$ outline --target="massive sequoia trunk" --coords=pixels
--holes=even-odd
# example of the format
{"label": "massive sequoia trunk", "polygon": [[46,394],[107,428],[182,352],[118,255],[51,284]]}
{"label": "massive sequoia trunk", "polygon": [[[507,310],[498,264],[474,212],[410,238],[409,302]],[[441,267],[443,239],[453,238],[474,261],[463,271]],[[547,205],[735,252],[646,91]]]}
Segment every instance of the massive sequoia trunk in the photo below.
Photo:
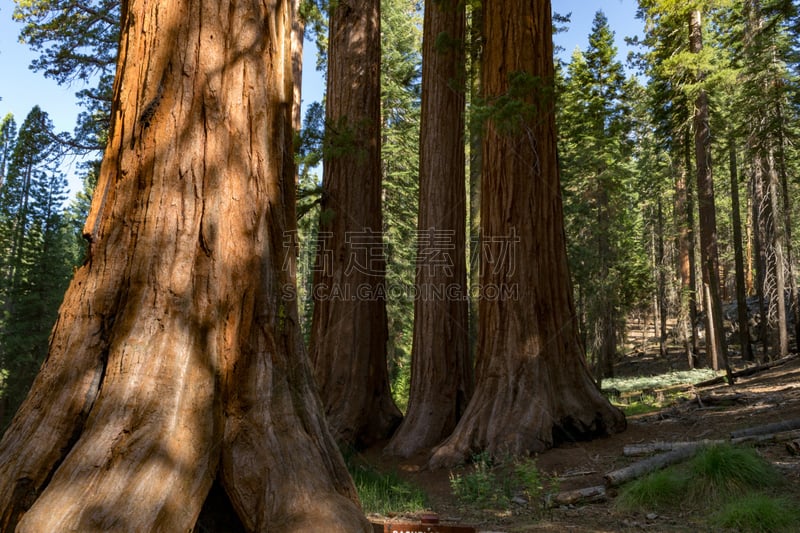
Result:
{"label": "massive sequoia trunk", "polygon": [[483,89],[487,119],[484,128],[481,204],[482,252],[481,263],[481,291],[475,391],[465,413],[452,435],[435,450],[430,462],[433,467],[451,465],[482,449],[494,454],[520,455],[541,451],[561,441],[588,438],[625,429],[624,415],[608,403],[592,381],[579,336],[568,272],[556,148],[551,6],[548,0],[490,0],[484,4]]}
{"label": "massive sequoia trunk", "polygon": [[355,0],[331,5],[329,36],[326,110],[326,142],[317,263],[315,267],[313,288],[314,304],[310,349],[316,379],[332,431],[338,443],[362,447],[390,437],[400,422],[402,416],[391,396],[386,358],[387,324],[385,301],[385,262],[383,246],[381,205],[382,200],[380,149],[380,0]]}
{"label": "massive sequoia trunk", "polygon": [[289,1],[160,2],[124,2],[121,43],[110,139],[85,231],[91,254],[69,287],[51,338],[50,351],[29,395],[0,443],[0,530],[27,532],[62,531],[187,531],[193,528],[212,484],[217,479],[246,531],[311,531],[323,523],[340,531],[369,530],[356,502],[352,484],[325,423],[299,333],[295,301],[290,298],[294,284],[293,251],[284,247],[284,234],[294,228],[291,108],[292,99]]}
{"label": "massive sequoia trunk", "polygon": [[466,272],[466,199],[464,128],[465,93],[464,67],[465,5],[458,0],[438,0],[426,3],[423,36],[422,115],[420,147],[420,199],[415,309],[411,383],[408,409],[404,420],[387,449],[389,453],[407,457],[424,448],[430,448],[439,443],[451,433],[467,405],[472,389],[472,367],[468,344],[468,312]]}

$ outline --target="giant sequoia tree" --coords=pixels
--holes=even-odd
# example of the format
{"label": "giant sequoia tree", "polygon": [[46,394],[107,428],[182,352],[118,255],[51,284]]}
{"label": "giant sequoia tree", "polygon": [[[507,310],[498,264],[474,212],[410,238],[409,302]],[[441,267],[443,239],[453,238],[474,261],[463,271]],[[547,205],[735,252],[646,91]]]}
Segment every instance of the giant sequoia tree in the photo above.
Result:
{"label": "giant sequoia tree", "polygon": [[331,4],[329,35],[326,116],[326,139],[317,263],[314,274],[314,310],[309,351],[314,368],[314,374],[331,428],[338,442],[365,447],[391,435],[402,418],[390,394],[386,355],[387,327],[385,296],[385,262],[382,233],[380,135],[380,3],[376,0],[359,0],[354,2]]}
{"label": "giant sequoia tree", "polygon": [[549,0],[490,0],[484,4],[483,19],[484,41],[482,78],[484,125],[481,198],[481,291],[475,393],[453,434],[433,454],[431,466],[452,465],[478,450],[516,455],[541,451],[561,441],[578,439],[620,431],[625,427],[624,415],[609,404],[592,381],[579,337],[568,272],[556,148],[551,4]]}
{"label": "giant sequoia tree", "polygon": [[426,3],[423,42],[422,116],[420,144],[420,199],[415,308],[410,397],[406,416],[387,450],[402,456],[409,456],[420,449],[433,447],[449,435],[466,407],[472,388],[472,368],[468,347],[468,310],[466,297],[466,200],[464,130],[464,68],[465,7],[460,1],[436,1]]}
{"label": "giant sequoia tree", "polygon": [[123,3],[122,34],[111,134],[85,233],[91,245],[88,261],[76,273],[61,307],[46,360],[29,395],[0,443],[0,530],[13,531],[191,531],[215,480],[221,485],[245,529],[253,531],[309,531],[324,521],[344,532],[369,529],[355,502],[353,487],[324,421],[298,330],[295,301],[281,299],[282,287],[294,285],[293,255],[284,248],[284,233],[294,228],[291,105],[290,9],[288,0],[257,2],[233,0],[210,4],[187,0]]}

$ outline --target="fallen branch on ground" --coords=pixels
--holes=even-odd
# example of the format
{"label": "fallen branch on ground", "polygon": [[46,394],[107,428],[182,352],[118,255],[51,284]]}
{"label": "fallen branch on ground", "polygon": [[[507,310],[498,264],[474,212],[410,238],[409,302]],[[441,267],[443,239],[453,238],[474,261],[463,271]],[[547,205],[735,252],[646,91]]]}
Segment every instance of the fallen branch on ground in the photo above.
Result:
{"label": "fallen branch on ground", "polygon": [[742,429],[731,432],[730,437],[733,439],[752,436],[772,434],[782,432],[796,430],[800,429],[800,418],[785,421]]}
{"label": "fallen branch on ground", "polygon": [[607,486],[614,487],[653,471],[666,467],[681,461],[693,455],[697,449],[706,444],[705,442],[693,442],[679,447],[670,451],[638,461],[628,466],[608,473],[604,477]]}
{"label": "fallen branch on ground", "polygon": [[790,431],[785,431],[768,434],[756,435],[750,435],[734,438],[732,438],[730,442],[734,444],[749,443],[761,443],[772,442],[776,443],[789,441],[795,439],[800,438],[800,430],[792,430]]}
{"label": "fallen branch on ground", "polygon": [[735,393],[733,394],[707,395],[705,396],[699,394],[698,393],[692,401],[696,402],[701,407],[734,403],[747,398],[747,395]]}
{"label": "fallen branch on ground", "polygon": [[[753,375],[785,364],[797,357],[797,354],[793,354],[778,360],[748,368],[732,373],[732,378],[737,379],[743,377],[748,377]],[[702,388],[726,383],[728,377],[723,375],[693,385],[698,388]]]}
{"label": "fallen branch on ground", "polygon": [[591,503],[605,501],[607,497],[606,489],[603,485],[568,491],[555,494],[547,495],[545,499],[545,503],[547,507],[553,507],[561,505],[570,505],[578,503]]}
{"label": "fallen branch on ground", "polygon": [[672,451],[684,447],[690,447],[694,448],[705,445],[711,445],[726,442],[721,440],[706,440],[702,441],[690,441],[670,442],[658,441],[650,443],[626,445],[623,450],[623,455],[627,457],[636,457]]}

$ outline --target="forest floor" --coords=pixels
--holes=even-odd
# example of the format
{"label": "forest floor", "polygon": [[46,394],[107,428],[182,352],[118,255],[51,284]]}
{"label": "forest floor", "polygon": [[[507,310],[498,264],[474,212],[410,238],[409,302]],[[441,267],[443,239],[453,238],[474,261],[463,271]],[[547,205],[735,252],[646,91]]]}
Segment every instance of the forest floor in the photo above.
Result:
{"label": "forest floor", "polygon": [[[540,472],[549,479],[556,480],[561,491],[604,485],[604,474],[636,461],[623,455],[623,446],[658,441],[695,441],[707,439],[727,439],[731,431],[800,417],[800,357],[793,357],[785,364],[739,380],[732,388],[724,384],[694,390],[654,411],[628,417],[628,429],[623,433],[589,442],[565,444],[536,456],[536,463]],[[484,509],[464,504],[452,494],[450,476],[465,474],[469,468],[431,471],[424,468],[426,456],[399,462],[382,454],[379,448],[364,452],[362,458],[379,471],[394,471],[403,479],[426,492],[428,509],[437,515],[441,524],[456,524],[475,527],[478,532],[558,532],[710,531],[703,513],[676,508],[662,513],[621,511],[615,504],[615,492],[610,490],[608,500],[598,503],[580,504],[544,509],[540,502],[511,502],[499,509]],[[618,375],[654,375],[687,368],[682,353],[676,348],[664,359],[633,348],[617,368]],[[758,445],[757,452],[777,466],[788,482],[782,489],[782,494],[800,503],[800,456],[790,455],[785,443]],[[734,394],[738,397],[727,405],[700,405],[695,398],[698,393],[703,397]],[[372,522],[419,521],[420,515],[381,516],[371,515]],[[731,362],[738,370],[746,366],[736,359]]]}

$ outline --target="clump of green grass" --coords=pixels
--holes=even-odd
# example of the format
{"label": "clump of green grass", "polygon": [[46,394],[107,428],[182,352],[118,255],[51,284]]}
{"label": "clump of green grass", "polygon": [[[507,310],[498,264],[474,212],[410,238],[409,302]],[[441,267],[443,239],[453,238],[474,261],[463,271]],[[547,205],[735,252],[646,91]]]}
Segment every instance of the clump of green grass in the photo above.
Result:
{"label": "clump of green grass", "polygon": [[346,455],[345,459],[363,508],[366,513],[385,515],[392,513],[413,513],[427,510],[426,495],[422,490],[404,480],[395,472],[383,473],[352,455]]}
{"label": "clump of green grass", "polygon": [[621,490],[616,502],[617,507],[623,510],[659,510],[678,507],[698,511],[722,507],[721,511],[713,515],[710,521],[713,526],[738,529],[742,531],[765,532],[795,531],[800,529],[800,511],[786,499],[768,497],[763,491],[778,487],[783,481],[782,476],[770,463],[758,455],[755,449],[724,444],[705,447],[688,461],[651,474],[626,484]]}
{"label": "clump of green grass", "polygon": [[687,487],[689,483],[689,478],[684,471],[673,468],[658,471],[629,483],[624,487],[616,501],[617,506],[624,510],[641,509],[662,509],[674,506],[678,502],[685,496]]}
{"label": "clump of green grass", "polygon": [[462,504],[487,508],[507,508],[515,495],[525,496],[529,502],[538,501],[544,492],[544,485],[551,481],[539,471],[535,459],[527,458],[497,462],[486,452],[474,456],[468,470],[462,474],[450,473],[450,483],[453,494],[460,500]]}
{"label": "clump of green grass", "polygon": [[785,498],[778,498],[759,493],[747,495],[729,502],[719,511],[712,516],[711,521],[712,525],[719,527],[733,529],[744,532],[765,533],[775,533],[795,531],[800,530],[800,513],[796,504]]}
{"label": "clump of green grass", "polygon": [[758,454],[753,448],[733,446],[727,443],[703,448],[690,461],[688,467],[692,481],[688,496],[695,501],[715,501],[737,495],[744,494],[751,490],[758,490],[778,485],[782,478],[775,468]]}

